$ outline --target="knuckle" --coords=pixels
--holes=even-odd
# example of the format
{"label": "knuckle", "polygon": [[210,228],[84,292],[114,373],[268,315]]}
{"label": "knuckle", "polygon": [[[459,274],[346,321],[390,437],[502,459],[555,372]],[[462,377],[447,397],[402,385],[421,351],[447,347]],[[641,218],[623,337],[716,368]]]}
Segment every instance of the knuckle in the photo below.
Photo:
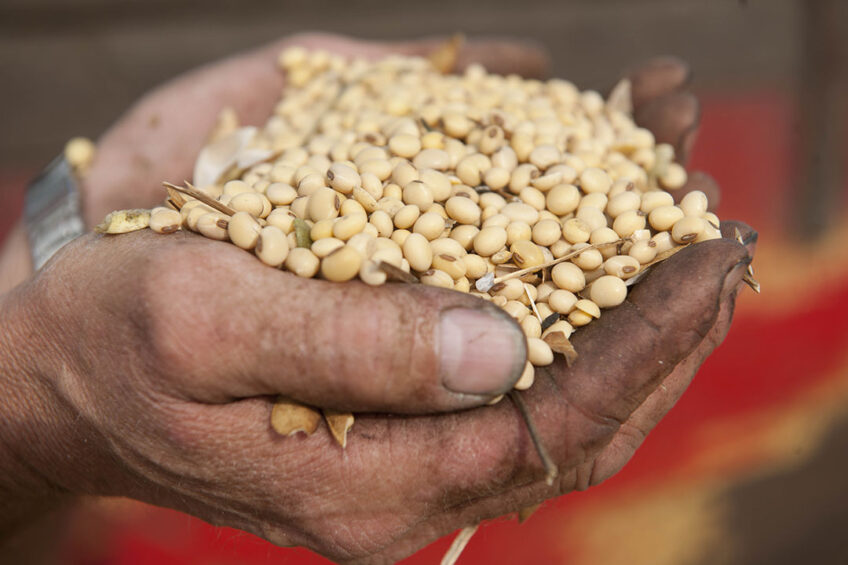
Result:
{"label": "knuckle", "polygon": [[143,275],[139,304],[146,310],[147,334],[152,361],[158,369],[175,373],[192,372],[207,351],[218,351],[226,339],[227,326],[220,323],[221,310],[217,306],[220,299],[207,280],[196,275],[205,269],[207,262],[206,253],[193,250],[189,252],[181,246],[162,248],[149,258]]}

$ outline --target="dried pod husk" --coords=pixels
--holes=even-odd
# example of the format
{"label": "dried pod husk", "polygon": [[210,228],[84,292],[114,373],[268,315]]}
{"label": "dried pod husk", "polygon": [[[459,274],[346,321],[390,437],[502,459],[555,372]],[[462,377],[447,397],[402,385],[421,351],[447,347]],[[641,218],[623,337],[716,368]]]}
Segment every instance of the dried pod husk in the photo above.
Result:
{"label": "dried pod husk", "polygon": [[320,423],[322,416],[320,412],[308,406],[293,400],[283,397],[278,397],[272,409],[271,416],[271,427],[279,434],[285,436],[290,436],[299,432],[303,432],[307,435],[314,433]]}
{"label": "dried pod husk", "polygon": [[207,140],[207,144],[216,142],[231,134],[239,128],[239,119],[234,108],[227,106],[221,110],[211,131]]}
{"label": "dried pod husk", "polygon": [[538,274],[534,273],[529,273],[518,277],[520,281],[535,286],[541,282],[541,278]]}
{"label": "dried pod husk", "polygon": [[177,193],[185,194],[222,213],[228,216],[232,216],[236,211],[231,208],[223,204],[202,191],[196,189],[191,183],[187,183],[185,187],[178,186],[168,182],[163,182],[163,186],[170,192],[173,191]]}
{"label": "dried pod husk", "polygon": [[608,110],[618,111],[628,115],[633,113],[631,80],[625,78],[619,81],[611,90],[607,99],[607,106]]}
{"label": "dried pod husk", "polygon": [[455,70],[460,51],[465,41],[463,34],[454,34],[451,38],[440,45],[432,52],[428,55],[428,59],[435,69],[444,74],[448,74]]}
{"label": "dried pod husk", "polygon": [[237,129],[217,140],[205,146],[201,151],[196,162],[193,177],[193,184],[202,188],[222,182],[235,168],[241,152],[248,147],[257,134],[257,127],[249,126]]}
{"label": "dried pod husk", "polygon": [[100,224],[93,228],[95,232],[103,234],[118,234],[127,233],[147,228],[150,221],[150,210],[142,209],[127,209],[109,213]]}
{"label": "dried pod husk", "polygon": [[342,448],[346,448],[347,435],[354,423],[354,415],[349,412],[340,412],[324,408],[323,413],[324,418],[333,437]]}
{"label": "dried pod husk", "polygon": [[476,289],[481,292],[489,292],[494,286],[494,282],[495,276],[494,271],[486,274],[477,280],[475,284]]}
{"label": "dried pod husk", "polygon": [[541,503],[533,505],[520,509],[517,514],[517,517],[519,524],[523,523],[527,520],[541,507]]}
{"label": "dried pod husk", "polygon": [[275,155],[273,151],[266,149],[250,147],[245,147],[240,150],[236,158],[235,166],[240,171],[248,168],[260,163],[267,161]]}
{"label": "dried pod husk", "polygon": [[544,337],[543,341],[549,345],[554,352],[564,355],[568,366],[571,367],[578,357],[578,353],[577,352],[564,332],[554,331]]}
{"label": "dried pod husk", "polygon": [[545,317],[541,322],[541,329],[543,332],[556,322],[560,320],[560,313],[555,312]]}

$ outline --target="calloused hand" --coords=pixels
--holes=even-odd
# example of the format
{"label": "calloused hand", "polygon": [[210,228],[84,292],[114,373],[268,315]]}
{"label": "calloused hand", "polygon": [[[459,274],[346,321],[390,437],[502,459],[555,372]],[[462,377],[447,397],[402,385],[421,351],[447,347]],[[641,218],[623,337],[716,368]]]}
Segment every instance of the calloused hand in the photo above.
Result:
{"label": "calloused hand", "polygon": [[[304,545],[339,562],[392,563],[452,530],[600,482],[620,469],[652,428],[681,395],[703,361],[726,334],[742,276],[752,256],[756,234],[740,224],[745,246],[730,238],[695,244],[653,268],[622,304],[573,336],[580,358],[570,369],[561,359],[537,373],[536,384],[523,395],[561,475],[550,487],[520,416],[511,402],[471,409],[512,385],[524,359],[523,335],[513,321],[492,306],[471,296],[428,287],[393,284],[375,288],[356,282],[340,285],[271,270],[234,246],[183,233],[166,236],[145,232],[113,238],[89,235],[68,246],[36,276],[0,301],[8,335],[11,372],[28,378],[7,386],[12,398],[29,398],[1,439],[19,456],[9,475],[28,485],[31,500],[88,494],[128,496],[190,513],[210,522],[240,528],[281,545]],[[326,433],[281,439],[269,427],[270,410],[276,393],[321,406],[375,413],[358,415],[346,450],[341,450]],[[680,122],[694,129],[696,120]]]}
{"label": "calloused hand", "polygon": [[340,285],[270,269],[234,246],[183,233],[168,236],[143,232],[120,237],[87,236],[70,245],[30,282],[8,297],[17,305],[3,321],[26,329],[13,357],[28,370],[29,403],[16,449],[25,462],[17,477],[38,468],[37,492],[46,498],[64,493],[126,496],[188,512],[214,524],[234,526],[282,545],[304,545],[339,562],[388,563],[403,557],[452,530],[602,481],[625,464],[648,432],[680,396],[702,362],[727,332],[739,282],[751,255],[731,238],[694,245],[656,267],[632,292],[628,300],[576,334],[574,344],[581,356],[571,369],[561,360],[537,374],[536,384],[523,395],[561,474],[550,488],[516,408],[510,403],[438,415],[358,415],[345,451],[322,431],[309,437],[280,438],[268,425],[274,395],[280,393],[317,405],[368,412],[432,412],[481,404],[488,395],[461,395],[445,386],[444,374],[465,369],[458,380],[474,387],[488,381],[490,395],[509,388],[523,359],[523,337],[518,327],[495,307],[472,296],[419,285],[390,284],[375,288],[356,282]]}

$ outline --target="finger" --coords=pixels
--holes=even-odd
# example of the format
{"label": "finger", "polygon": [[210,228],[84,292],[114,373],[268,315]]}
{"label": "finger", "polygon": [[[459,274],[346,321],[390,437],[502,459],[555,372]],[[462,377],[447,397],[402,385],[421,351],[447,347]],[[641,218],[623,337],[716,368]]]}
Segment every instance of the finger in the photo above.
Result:
{"label": "finger", "polygon": [[[175,338],[176,344],[165,348],[165,354],[182,378],[183,393],[199,401],[218,402],[255,395],[282,394],[312,405],[347,410],[417,413],[477,406],[510,389],[520,375],[526,356],[524,336],[517,324],[500,308],[470,295],[419,285],[388,284],[374,288],[354,280],[344,284],[302,278],[265,267],[253,257],[226,244],[217,244],[187,235],[184,240],[193,250],[159,254],[156,261],[164,264],[179,262],[183,267],[155,282],[184,297],[176,314],[171,303],[169,320],[152,333],[172,335],[174,328],[194,328]],[[214,278],[186,277],[187,270],[207,271],[214,265]],[[185,350],[198,353],[186,357]]]}
{"label": "finger", "polygon": [[657,266],[632,290],[624,304],[603,314],[599,320],[582,329],[573,340],[580,357],[572,367],[565,371],[561,379],[563,390],[570,404],[603,421],[624,422],[658,385],[665,376],[699,344],[715,322],[727,273],[750,261],[747,251],[735,241],[720,239],[701,243],[683,250]]}
{"label": "finger", "polygon": [[718,208],[720,202],[721,192],[718,182],[709,174],[701,171],[694,171],[689,173],[685,186],[677,190],[670,191],[676,203],[680,203],[684,196],[689,193],[696,190],[702,191],[707,197],[709,210],[713,212]]}
{"label": "finger", "polygon": [[650,100],[635,110],[634,117],[637,124],[653,132],[657,143],[668,143],[674,147],[677,161],[683,164],[687,162],[696,138],[700,115],[700,107],[697,99],[693,94],[686,92],[673,92]]}
{"label": "finger", "polygon": [[748,225],[742,222],[732,221],[722,221],[720,228],[721,228],[722,237],[730,239],[737,240],[737,235],[741,242],[746,248],[750,256],[753,257],[755,252],[758,239],[758,232]]}
{"label": "finger", "polygon": [[736,297],[745,271],[743,262],[726,275],[722,292],[724,296],[716,322],[710,332],[692,353],[675,367],[674,371],[663,380],[661,386],[657,387],[622,426],[611,442],[599,455],[594,466],[591,484],[598,484],[618,472],[638,448],[650,432],[677,402],[691,383],[701,365],[727,335],[732,319]]}
{"label": "finger", "polygon": [[638,108],[651,100],[682,89],[687,85],[691,77],[691,71],[689,65],[683,60],[673,56],[660,56],[649,60],[630,71],[627,75],[631,82],[631,95],[634,108]]}

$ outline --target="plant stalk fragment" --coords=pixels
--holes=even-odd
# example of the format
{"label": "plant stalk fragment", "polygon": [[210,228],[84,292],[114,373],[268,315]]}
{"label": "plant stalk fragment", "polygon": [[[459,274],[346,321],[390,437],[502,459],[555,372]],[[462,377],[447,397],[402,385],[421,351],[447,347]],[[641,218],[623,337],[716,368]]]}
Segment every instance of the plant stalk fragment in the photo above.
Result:
{"label": "plant stalk fragment", "polygon": [[540,436],[526,404],[520,394],[518,390],[512,390],[507,394],[518,410],[524,421],[527,428],[535,449],[541,461],[546,472],[545,482],[550,487],[558,475],[558,469],[541,440]]}

